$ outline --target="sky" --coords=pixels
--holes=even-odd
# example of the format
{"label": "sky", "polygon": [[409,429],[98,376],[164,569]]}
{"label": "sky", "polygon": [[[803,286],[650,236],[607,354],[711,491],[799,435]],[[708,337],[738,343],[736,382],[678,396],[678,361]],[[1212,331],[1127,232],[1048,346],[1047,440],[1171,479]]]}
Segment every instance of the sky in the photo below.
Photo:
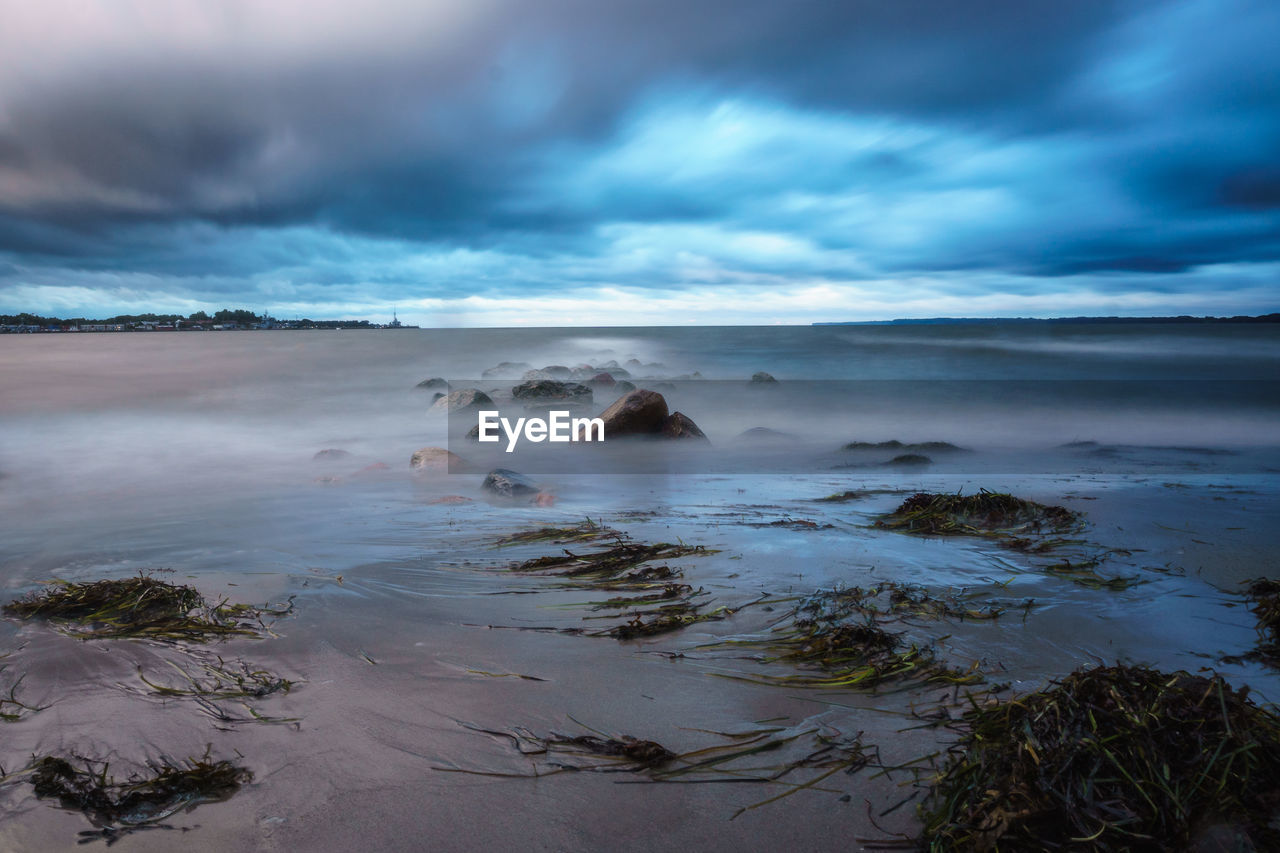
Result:
{"label": "sky", "polygon": [[1280,311],[1280,4],[1270,0],[608,0],[219,0],[0,0],[0,313],[84,316],[248,308],[281,317],[391,319],[428,326],[760,324],[946,316],[1227,315]]}

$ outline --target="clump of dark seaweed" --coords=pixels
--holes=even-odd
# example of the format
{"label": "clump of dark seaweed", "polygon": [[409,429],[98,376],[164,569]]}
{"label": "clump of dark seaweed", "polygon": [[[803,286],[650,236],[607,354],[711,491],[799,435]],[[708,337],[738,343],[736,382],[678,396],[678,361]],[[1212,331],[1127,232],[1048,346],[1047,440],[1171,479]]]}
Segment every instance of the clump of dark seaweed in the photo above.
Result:
{"label": "clump of dark seaweed", "polygon": [[46,619],[67,633],[85,637],[142,637],[154,639],[201,641],[213,637],[258,636],[265,628],[261,617],[282,615],[290,609],[272,610],[224,601],[208,602],[195,588],[166,582],[144,574],[137,577],[86,582],[53,581],[44,590],[5,604],[3,614],[23,619]]}
{"label": "clump of dark seaweed", "polygon": [[37,758],[32,765],[30,779],[37,797],[57,799],[62,808],[81,812],[109,838],[120,832],[157,823],[184,809],[189,810],[200,804],[226,800],[252,779],[252,772],[227,760],[212,761],[207,749],[205,755],[176,765],[164,759],[149,765],[150,775],[135,775],[122,782],[108,776],[108,764],[73,755],[72,760],[51,755]]}
{"label": "clump of dark seaweed", "polygon": [[1076,671],[1047,689],[997,704],[974,705],[959,722],[963,733],[938,777],[924,819],[923,839],[930,850],[1071,849],[1108,850],[1164,850],[1185,848],[1200,831],[1222,823],[1246,829],[1259,849],[1277,849],[1280,833],[1268,826],[1280,802],[1280,716],[1251,702],[1247,688],[1235,690],[1221,678],[1162,672],[1140,666],[1115,666]]}
{"label": "clump of dark seaweed", "polygon": [[565,527],[544,527],[508,535],[496,540],[498,545],[508,545],[544,542],[564,543],[623,537],[621,532],[602,525],[588,518],[579,524]]}
{"label": "clump of dark seaweed", "polygon": [[1264,662],[1270,666],[1280,668],[1280,581],[1265,579],[1247,581],[1246,596],[1251,603],[1250,611],[1256,616],[1259,641],[1254,650],[1249,653],[1247,657]]}
{"label": "clump of dark seaweed", "polygon": [[1016,497],[1010,494],[984,490],[972,495],[919,493],[907,498],[896,510],[876,520],[876,526],[909,533],[933,535],[1006,535],[1021,533],[1060,533],[1077,529],[1081,522],[1080,514],[1059,506],[1049,506]]}

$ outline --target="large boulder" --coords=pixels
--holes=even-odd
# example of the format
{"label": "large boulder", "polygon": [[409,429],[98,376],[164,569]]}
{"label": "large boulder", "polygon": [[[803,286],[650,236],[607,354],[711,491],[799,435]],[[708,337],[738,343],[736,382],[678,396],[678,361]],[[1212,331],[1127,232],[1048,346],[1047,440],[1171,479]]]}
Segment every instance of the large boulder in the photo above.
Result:
{"label": "large boulder", "polygon": [[601,372],[591,377],[589,383],[594,386],[605,387],[611,387],[617,384],[616,380],[609,372]]}
{"label": "large boulder", "polygon": [[593,394],[590,388],[582,384],[545,379],[524,382],[512,388],[512,396],[516,399],[524,401],[569,401],[587,403],[591,402]]}
{"label": "large boulder", "polygon": [[768,384],[777,383],[777,380],[771,375],[766,372],[756,372],[751,378],[750,382],[753,384]]}
{"label": "large boulder", "polygon": [[461,411],[476,410],[486,406],[493,406],[493,401],[487,394],[477,389],[460,389],[436,400],[430,408],[434,411],[442,411],[453,413]]}
{"label": "large boulder", "polygon": [[706,436],[692,419],[677,411],[669,415],[663,424],[661,434],[668,438],[689,438],[707,440]]}
{"label": "large boulder", "polygon": [[482,489],[504,498],[533,498],[541,492],[536,484],[525,476],[512,470],[499,468],[491,471],[487,474],[482,484]]}
{"label": "large boulder", "polygon": [[660,393],[643,389],[638,389],[625,394],[604,410],[599,417],[604,421],[606,439],[630,435],[649,435],[661,432],[669,413],[668,407],[664,397]]}
{"label": "large boulder", "polygon": [[447,381],[440,377],[432,377],[416,384],[416,388],[427,390],[442,389],[448,389],[449,386]]}
{"label": "large boulder", "polygon": [[421,471],[436,473],[447,473],[452,465],[456,469],[464,464],[461,458],[446,449],[438,447],[425,447],[413,452],[410,461],[411,468]]}

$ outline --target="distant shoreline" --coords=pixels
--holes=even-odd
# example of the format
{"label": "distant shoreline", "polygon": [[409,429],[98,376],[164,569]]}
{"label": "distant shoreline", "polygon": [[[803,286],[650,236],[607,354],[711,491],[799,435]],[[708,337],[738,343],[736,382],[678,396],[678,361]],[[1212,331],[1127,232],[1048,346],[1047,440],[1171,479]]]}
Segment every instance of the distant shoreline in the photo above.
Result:
{"label": "distant shoreline", "polygon": [[813,322],[813,326],[917,325],[986,324],[1077,324],[1081,325],[1096,324],[1193,324],[1216,323],[1280,323],[1280,312],[1263,315],[1249,316],[1242,315],[1227,317],[1195,317],[1187,315],[1155,317],[1088,316],[1052,318],[948,318],[944,317],[911,319],[907,318],[870,321],[837,321]]}

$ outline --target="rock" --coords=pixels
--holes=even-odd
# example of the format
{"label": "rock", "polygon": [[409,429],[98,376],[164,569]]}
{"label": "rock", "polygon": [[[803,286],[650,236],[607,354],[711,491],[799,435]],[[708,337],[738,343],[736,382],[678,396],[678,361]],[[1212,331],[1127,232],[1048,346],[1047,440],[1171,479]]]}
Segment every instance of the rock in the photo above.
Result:
{"label": "rock", "polygon": [[562,400],[588,403],[592,401],[593,394],[590,388],[582,384],[552,380],[531,380],[516,386],[512,389],[512,396],[517,399],[528,401],[553,401]]}
{"label": "rock", "polygon": [[632,383],[624,379],[616,382],[613,390],[625,393],[636,390],[636,386]]}
{"label": "rock", "polygon": [[761,427],[754,427],[743,432],[736,436],[734,441],[751,444],[777,444],[793,442],[796,438],[794,434]]}
{"label": "rock", "polygon": [[762,384],[777,383],[777,380],[771,375],[765,372],[756,372],[751,378],[750,382],[753,384]]}
{"label": "rock", "polygon": [[661,394],[649,390],[639,389],[623,395],[601,413],[600,417],[604,422],[606,439],[630,435],[656,434],[661,431],[669,413],[667,403]]}
{"label": "rock", "polygon": [[446,449],[438,447],[425,447],[414,452],[411,457],[410,464],[413,469],[431,472],[448,472],[451,466],[456,469],[465,464],[461,458]]}
{"label": "rock", "polygon": [[572,375],[572,371],[569,367],[562,365],[549,365],[541,368],[541,372],[552,378],[561,379],[569,379]]}
{"label": "rock", "polygon": [[592,385],[604,387],[611,387],[617,385],[617,381],[609,372],[603,372],[597,374],[590,378],[589,383]]}
{"label": "rock", "polygon": [[625,367],[636,368],[642,368],[644,365],[639,359],[635,358],[629,358],[625,363]]}
{"label": "rock", "polygon": [[433,377],[418,383],[415,387],[421,389],[429,390],[436,389],[448,389],[449,385],[445,379],[438,377]]}
{"label": "rock", "polygon": [[948,442],[940,441],[931,441],[907,444],[897,440],[890,440],[882,442],[871,442],[857,441],[849,443],[843,446],[843,450],[862,451],[904,451],[910,453],[920,453],[924,452],[945,453],[962,451],[965,449]]}
{"label": "rock", "polygon": [[316,452],[313,456],[313,461],[336,461],[349,458],[351,454],[345,450],[334,448],[327,448]]}
{"label": "rock", "polygon": [[504,361],[482,372],[481,378],[515,378],[532,369],[532,365],[523,362],[519,363],[509,362]]}
{"label": "rock", "polygon": [[903,454],[893,458],[885,465],[892,466],[920,466],[932,464],[933,460],[927,456],[919,454]]}
{"label": "rock", "polygon": [[688,438],[708,440],[706,436],[692,419],[677,411],[669,415],[664,422],[661,429],[661,434],[666,437],[679,439]]}
{"label": "rock", "polygon": [[482,484],[483,489],[505,498],[532,497],[540,494],[540,490],[533,482],[523,475],[508,469],[494,469],[487,474]]}
{"label": "rock", "polygon": [[432,406],[432,410],[439,410],[451,413],[478,409],[484,406],[493,406],[493,401],[487,394],[477,389],[461,389],[451,392],[446,396],[436,400]]}
{"label": "rock", "polygon": [[445,397],[446,395],[440,392],[433,393],[432,402],[433,404],[437,401]]}

